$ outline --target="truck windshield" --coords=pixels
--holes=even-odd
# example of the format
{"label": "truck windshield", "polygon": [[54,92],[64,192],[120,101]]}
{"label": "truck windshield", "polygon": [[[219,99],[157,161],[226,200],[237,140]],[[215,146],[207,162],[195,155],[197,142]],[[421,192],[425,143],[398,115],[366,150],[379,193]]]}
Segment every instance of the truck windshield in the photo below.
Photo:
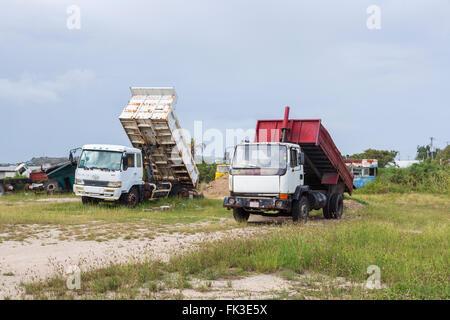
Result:
{"label": "truck windshield", "polygon": [[120,170],[121,166],[122,154],[121,152],[106,151],[94,150],[83,150],[79,161],[78,168],[92,169],[109,170]]}
{"label": "truck windshield", "polygon": [[241,145],[236,147],[232,165],[233,169],[286,169],[287,159],[287,150],[286,146],[265,144],[250,144],[246,145]]}

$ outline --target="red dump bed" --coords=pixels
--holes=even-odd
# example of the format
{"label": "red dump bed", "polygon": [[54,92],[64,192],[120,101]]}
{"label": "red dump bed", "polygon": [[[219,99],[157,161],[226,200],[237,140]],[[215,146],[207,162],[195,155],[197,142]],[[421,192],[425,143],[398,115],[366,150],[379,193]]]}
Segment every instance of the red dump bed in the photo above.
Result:
{"label": "red dump bed", "polygon": [[299,144],[305,154],[305,184],[309,185],[312,190],[328,190],[328,185],[343,182],[345,186],[345,190],[351,195],[353,187],[353,176],[347,168],[341,155],[328,132],[321,123],[320,119],[309,120],[303,119],[297,119],[293,120],[258,120],[256,129],[255,142],[280,142],[280,138],[282,134],[281,128],[286,128],[286,137],[285,141]]}

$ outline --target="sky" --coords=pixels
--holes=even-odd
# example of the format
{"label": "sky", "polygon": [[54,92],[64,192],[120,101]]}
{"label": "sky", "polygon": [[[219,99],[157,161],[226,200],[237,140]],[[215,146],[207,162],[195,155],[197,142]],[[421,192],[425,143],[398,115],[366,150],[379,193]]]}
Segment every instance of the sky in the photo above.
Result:
{"label": "sky", "polygon": [[[38,156],[67,156],[70,149],[91,143],[130,144],[117,118],[130,98],[129,86],[174,86],[178,96],[176,112],[182,127],[192,131],[196,120],[203,121],[203,129],[250,129],[255,127],[257,119],[283,118],[284,106],[291,106],[291,118],[321,118],[342,154],[358,153],[368,148],[399,150],[401,160],[414,159],[417,145],[428,144],[432,136],[436,147],[445,147],[450,138],[450,0],[370,0],[265,1],[261,0],[158,0],[145,1],[85,0],[4,0],[0,6],[0,163],[25,161]],[[380,29],[369,29],[366,22],[372,15],[366,11],[371,4],[380,7]],[[80,28],[68,28],[67,21],[73,17],[72,4],[80,9]]]}

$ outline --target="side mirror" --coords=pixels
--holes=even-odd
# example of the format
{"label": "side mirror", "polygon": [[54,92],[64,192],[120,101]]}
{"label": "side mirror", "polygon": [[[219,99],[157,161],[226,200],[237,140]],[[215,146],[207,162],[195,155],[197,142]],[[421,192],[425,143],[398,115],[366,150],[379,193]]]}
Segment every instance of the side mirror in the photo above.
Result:
{"label": "side mirror", "polygon": [[126,154],[125,153],[122,157],[123,169],[123,171],[126,171],[128,168],[128,158]]}
{"label": "side mirror", "polygon": [[298,155],[298,164],[300,165],[304,165],[305,161],[305,156],[303,152],[300,152]]}
{"label": "side mirror", "polygon": [[72,152],[70,152],[69,156],[69,160],[72,165],[74,162],[74,160]]}

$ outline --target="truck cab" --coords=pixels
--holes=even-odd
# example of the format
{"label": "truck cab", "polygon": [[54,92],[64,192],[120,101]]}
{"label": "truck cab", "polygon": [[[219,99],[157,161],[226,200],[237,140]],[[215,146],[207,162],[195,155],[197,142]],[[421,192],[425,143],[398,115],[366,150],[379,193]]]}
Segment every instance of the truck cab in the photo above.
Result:
{"label": "truck cab", "polygon": [[142,153],[140,149],[123,146],[98,144],[91,144],[83,146],[82,150],[75,174],[75,182],[73,188],[75,194],[82,197],[83,203],[95,203],[101,201],[113,201],[122,200],[130,206],[134,207],[142,200],[144,187],[143,174],[143,162]]}
{"label": "truck cab", "polygon": [[230,177],[230,192],[237,194],[256,194],[266,196],[285,198],[294,193],[297,186],[303,185],[303,166],[300,162],[301,149],[298,145],[287,143],[245,143],[237,146],[235,150]]}
{"label": "truck cab", "polygon": [[[244,143],[236,146],[230,170],[229,183],[230,197],[224,198],[224,206],[233,210],[234,217],[238,221],[247,220],[250,213],[259,214],[266,212],[274,212],[281,215],[291,215],[297,209],[304,185],[304,156],[299,145],[290,143]],[[303,212],[295,212],[293,217],[296,222],[302,214],[308,214],[306,206]]]}

